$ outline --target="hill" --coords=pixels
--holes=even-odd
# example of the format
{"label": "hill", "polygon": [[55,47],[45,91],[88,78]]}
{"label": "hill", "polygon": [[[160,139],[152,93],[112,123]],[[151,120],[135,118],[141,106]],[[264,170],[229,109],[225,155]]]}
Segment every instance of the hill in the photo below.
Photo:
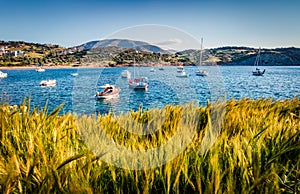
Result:
{"label": "hill", "polygon": [[[253,65],[257,54],[259,49],[244,47],[219,47],[221,48],[206,49],[203,53],[203,60],[205,65]],[[300,65],[300,49],[298,48],[290,47],[288,48],[262,49],[261,50],[261,65],[268,66],[281,66]],[[198,64],[199,62],[200,50],[186,50],[178,53],[176,53],[180,55],[184,55],[190,59],[194,63]]]}
{"label": "hill", "polygon": [[[92,64],[93,65],[101,67],[125,66],[131,65],[134,61],[140,65],[145,65],[149,64],[154,65],[159,63],[163,63],[169,65],[173,65],[178,63],[183,64],[181,63],[192,64],[189,60],[185,58],[178,57],[173,54],[162,54],[163,50],[156,46],[139,41],[117,40],[114,41],[110,40],[89,42],[77,47],[65,48],[57,45],[53,45],[33,43],[28,43],[20,41],[1,41],[0,44],[0,66],[24,66],[42,64],[50,66],[55,65],[69,65],[83,66]],[[13,51],[18,51],[18,53],[23,53],[15,55],[10,53]],[[125,48],[124,46],[131,47],[135,48]],[[116,45],[118,46],[111,46]]]}
{"label": "hill", "polygon": [[[82,66],[92,64],[100,67],[127,66],[131,65],[134,61],[140,65],[156,65],[160,63],[167,65],[199,65],[200,50],[190,49],[179,52],[173,53],[168,52],[156,46],[140,41],[113,39],[108,40],[92,41],[75,47],[67,48],[57,45],[47,44],[31,43],[20,41],[0,41],[0,66],[21,66],[42,64],[50,66],[53,65],[78,65]],[[203,52],[203,65],[253,65],[258,51],[256,48],[242,47],[219,47],[221,48],[205,49]],[[288,47],[290,48],[261,49],[261,65],[270,66],[300,65],[300,48]]]}
{"label": "hill", "polygon": [[65,48],[58,45],[47,44],[31,43],[20,41],[10,41],[6,42],[4,41],[0,41],[0,66],[22,66],[42,64],[55,65],[60,64],[71,65],[69,64],[80,62],[82,58],[82,53],[80,53],[75,50]]}
{"label": "hill", "polygon": [[169,52],[160,48],[160,47],[141,41],[130,40],[126,39],[106,39],[102,40],[96,41],[91,41],[81,45],[74,47],[77,48],[79,50],[88,50],[101,48],[114,46],[115,47],[127,48],[131,49],[135,49],[139,51],[151,52],[164,54],[168,54]]}

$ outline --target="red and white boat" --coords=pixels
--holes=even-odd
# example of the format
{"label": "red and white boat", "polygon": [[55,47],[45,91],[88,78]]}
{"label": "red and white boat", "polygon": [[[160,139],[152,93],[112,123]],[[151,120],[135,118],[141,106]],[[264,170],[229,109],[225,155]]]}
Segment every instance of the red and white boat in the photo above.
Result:
{"label": "red and white boat", "polygon": [[104,86],[100,86],[100,88],[103,88],[103,91],[99,92],[96,92],[95,98],[98,99],[109,99],[114,98],[118,96],[119,96],[119,94],[121,90],[120,88],[116,88],[114,85],[106,84]]}

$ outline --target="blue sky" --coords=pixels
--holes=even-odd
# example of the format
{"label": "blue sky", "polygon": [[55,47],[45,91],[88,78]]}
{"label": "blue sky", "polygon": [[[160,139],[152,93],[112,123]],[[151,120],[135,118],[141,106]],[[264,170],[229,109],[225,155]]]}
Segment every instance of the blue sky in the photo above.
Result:
{"label": "blue sky", "polygon": [[[196,47],[200,45],[188,44],[176,47],[174,42],[180,40],[183,35],[173,36],[172,30],[187,34],[192,40],[199,41],[203,36],[205,48],[212,48],[226,46],[242,46],[272,48],[277,47],[287,47],[291,46],[300,47],[300,0],[254,0],[250,1],[236,0],[209,0],[161,1],[155,0],[151,1],[135,0],[128,1],[114,0],[107,1],[93,0],[41,0],[37,1],[5,0],[0,0],[0,40],[20,40],[29,42],[58,44],[65,47],[75,46],[93,40],[98,40],[111,37],[118,38],[126,38],[125,34],[129,34],[128,39],[142,39],[151,43],[172,42],[175,49],[180,50],[186,47]],[[145,28],[139,28],[146,25],[148,27],[153,27],[157,41],[154,37],[147,39],[146,35],[140,37],[145,31],[150,32]],[[173,29],[160,36],[161,27]],[[171,44],[167,47],[172,48]]]}

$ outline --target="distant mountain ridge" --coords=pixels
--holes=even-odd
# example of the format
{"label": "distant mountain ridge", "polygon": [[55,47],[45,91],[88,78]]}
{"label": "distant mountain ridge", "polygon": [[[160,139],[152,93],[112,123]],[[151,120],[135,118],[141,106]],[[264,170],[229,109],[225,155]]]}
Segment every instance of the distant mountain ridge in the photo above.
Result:
{"label": "distant mountain ridge", "polygon": [[[153,53],[168,54],[177,56],[177,60],[173,60],[173,62],[176,61],[180,62],[185,61],[195,65],[199,64],[199,57],[200,51],[195,49],[189,49],[178,52],[174,51],[169,51],[162,49],[156,45],[152,45],[146,42],[134,40],[122,39],[106,39],[98,41],[91,41],[76,47],[77,49],[82,50],[86,50],[104,48],[109,47],[133,49],[140,51]],[[205,49],[203,53],[203,59],[204,65],[253,65],[258,51],[258,49],[248,47],[240,46],[227,46],[223,47],[209,49]],[[287,48],[261,49],[261,65],[270,66],[295,65],[300,65],[300,48],[290,47]]]}
{"label": "distant mountain ridge", "polygon": [[146,42],[133,40],[125,39],[106,39],[102,40],[96,41],[91,41],[81,45],[75,47],[80,50],[88,50],[115,46],[113,47],[118,47],[135,49],[139,51],[151,52],[165,54],[169,54],[169,52],[155,45],[150,44]]}

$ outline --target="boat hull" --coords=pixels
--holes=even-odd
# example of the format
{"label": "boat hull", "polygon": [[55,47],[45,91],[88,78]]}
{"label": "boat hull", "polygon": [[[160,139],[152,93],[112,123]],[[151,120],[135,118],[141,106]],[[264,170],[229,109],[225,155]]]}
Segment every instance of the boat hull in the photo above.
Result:
{"label": "boat hull", "polygon": [[112,92],[108,93],[103,93],[105,92],[98,93],[95,95],[95,99],[99,100],[104,99],[109,99],[113,98],[118,97],[121,90],[120,88],[115,88]]}
{"label": "boat hull", "polygon": [[36,72],[45,72],[45,69],[39,67],[39,68],[36,69]]}
{"label": "boat hull", "polygon": [[148,84],[141,85],[135,84],[129,84],[129,87],[135,89],[147,89],[148,88]]}
{"label": "boat hull", "polygon": [[56,86],[56,80],[44,80],[40,82],[40,86],[46,87],[55,86]]}
{"label": "boat hull", "polygon": [[265,68],[263,71],[257,70],[252,72],[253,75],[256,76],[263,76],[264,72],[265,74]]}
{"label": "boat hull", "polygon": [[136,90],[147,90],[148,86],[138,86],[130,85],[130,87]]}
{"label": "boat hull", "polygon": [[208,74],[208,72],[206,71],[197,71],[196,74],[196,76],[207,76]]}

